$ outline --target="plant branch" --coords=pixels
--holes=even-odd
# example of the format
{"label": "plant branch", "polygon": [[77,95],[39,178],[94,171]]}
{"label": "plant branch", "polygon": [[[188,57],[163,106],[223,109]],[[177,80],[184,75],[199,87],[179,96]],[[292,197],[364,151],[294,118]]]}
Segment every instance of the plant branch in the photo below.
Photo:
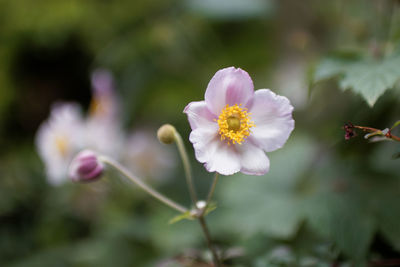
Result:
{"label": "plant branch", "polygon": [[168,206],[182,213],[184,213],[188,211],[186,208],[177,203],[163,195],[146,184],[140,179],[136,177],[128,170],[123,166],[117,162],[110,158],[104,156],[100,156],[100,161],[101,161],[109,165],[114,168],[130,180],[152,196]]}
{"label": "plant branch", "polygon": [[213,182],[211,186],[210,190],[207,197],[206,203],[206,207],[208,206],[212,199],[216,186],[216,185],[218,181],[219,175],[220,174],[216,172],[214,177]]}
{"label": "plant branch", "polygon": [[[198,200],[196,192],[194,186],[192,175],[190,162],[182,139],[179,133],[175,130],[175,140],[183,163],[185,174],[186,180],[189,190],[193,204],[198,213],[197,219],[198,219],[207,242],[208,247],[212,254],[212,256],[215,267],[219,267],[221,266],[219,258],[217,252],[214,247],[212,241],[211,236],[209,231],[204,217],[204,213],[208,205],[201,209],[197,206]],[[210,200],[214,191],[217,177],[214,180],[214,182],[210,190],[209,195],[207,201],[207,205],[209,198]]]}
{"label": "plant branch", "polygon": [[[377,129],[376,128],[360,126],[354,125],[353,127],[357,129],[361,129],[362,131],[372,133],[376,132],[380,132],[383,133],[383,130]],[[392,140],[400,142],[400,137],[397,136],[392,134],[390,130],[388,130],[387,133],[383,134],[386,138],[392,139]]]}
{"label": "plant branch", "polygon": [[191,172],[191,167],[189,159],[182,139],[180,135],[176,130],[175,133],[175,139],[180,155],[181,156],[184,168],[186,180],[189,190],[189,192],[193,203],[195,206],[198,200],[196,192],[194,186],[194,184]]}
{"label": "plant branch", "polygon": [[208,247],[212,254],[213,260],[215,267],[219,267],[221,266],[217,252],[213,246],[212,240],[204,217],[202,213],[198,218],[199,221],[204,234],[206,238]]}

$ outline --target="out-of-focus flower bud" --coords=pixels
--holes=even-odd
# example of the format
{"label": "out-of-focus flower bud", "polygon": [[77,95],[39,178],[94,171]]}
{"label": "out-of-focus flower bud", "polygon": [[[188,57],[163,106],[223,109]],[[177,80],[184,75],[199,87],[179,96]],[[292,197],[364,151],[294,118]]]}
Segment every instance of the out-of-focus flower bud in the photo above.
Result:
{"label": "out-of-focus flower bud", "polygon": [[175,131],[176,133],[175,127],[169,124],[164,124],[166,125],[161,126],[157,132],[157,136],[160,142],[166,144],[170,144],[174,142],[175,140]]}
{"label": "out-of-focus flower bud", "polygon": [[83,150],[76,155],[74,159],[73,159],[69,168],[69,175],[72,181],[81,182],[93,181],[100,177],[104,170],[104,165],[100,162],[96,153],[90,150]]}

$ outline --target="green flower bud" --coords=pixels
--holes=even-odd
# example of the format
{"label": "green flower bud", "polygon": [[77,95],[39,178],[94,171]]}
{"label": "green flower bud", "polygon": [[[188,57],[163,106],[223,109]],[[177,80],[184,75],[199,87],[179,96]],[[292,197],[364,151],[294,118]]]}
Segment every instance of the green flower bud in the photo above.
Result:
{"label": "green flower bud", "polygon": [[176,132],[175,127],[169,124],[164,124],[166,125],[161,126],[157,132],[157,136],[160,142],[164,144],[170,144],[174,142],[175,142],[175,134]]}

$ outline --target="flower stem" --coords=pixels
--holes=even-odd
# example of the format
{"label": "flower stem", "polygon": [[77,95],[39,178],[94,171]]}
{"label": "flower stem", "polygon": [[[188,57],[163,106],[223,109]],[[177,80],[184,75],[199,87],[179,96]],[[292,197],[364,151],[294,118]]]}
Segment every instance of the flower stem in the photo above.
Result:
{"label": "flower stem", "polygon": [[206,238],[208,247],[212,254],[213,260],[215,267],[219,267],[221,266],[218,255],[214,247],[213,246],[211,237],[204,217],[202,213],[198,218],[199,221],[204,234]]}
{"label": "flower stem", "polygon": [[[188,185],[189,190],[192,201],[195,208],[198,209],[197,204],[198,200],[193,181],[190,162],[182,139],[179,133],[175,130],[175,139],[183,164],[185,173],[186,181]],[[211,236],[206,223],[204,216],[204,211],[207,206],[201,212],[197,218],[201,226],[203,232],[205,236],[209,250],[211,251],[214,264],[215,267],[219,267],[221,266],[219,258],[217,252],[214,247],[212,241]],[[213,185],[208,196],[207,203],[208,205],[208,200],[211,199],[213,193],[215,189],[215,185],[216,183],[215,178]]]}
{"label": "flower stem", "polygon": [[182,213],[184,213],[188,211],[186,208],[177,203],[163,195],[146,184],[140,179],[136,177],[128,170],[123,166],[117,162],[110,158],[104,156],[100,156],[100,161],[109,165],[116,169],[118,171],[130,180],[152,196],[168,206]]}
{"label": "flower stem", "polygon": [[204,215],[204,214],[207,209],[207,207],[211,201],[213,195],[218,181],[219,175],[220,174],[216,172],[209,192],[207,197],[206,204],[199,217],[199,221],[201,225],[203,231],[206,237],[208,245],[209,248],[212,253],[213,258],[215,266],[220,266],[218,255],[213,246],[210,234],[208,230]]}
{"label": "flower stem", "polygon": [[191,171],[191,167],[187,152],[186,151],[183,141],[180,135],[176,130],[175,133],[175,139],[180,155],[181,156],[184,168],[186,180],[189,190],[189,192],[193,203],[195,206],[198,200],[197,195],[195,190],[192,176]]}
{"label": "flower stem", "polygon": [[[381,133],[381,130],[375,128],[362,126],[354,125],[353,127],[357,129],[360,129],[364,131],[364,132],[368,132],[373,133],[371,132],[376,132],[380,131]],[[400,142],[400,137],[397,136],[392,134],[390,130],[384,135],[387,138],[392,139],[392,140]]]}
{"label": "flower stem", "polygon": [[216,172],[214,177],[212,185],[208,194],[208,196],[206,202],[207,203],[206,206],[210,203],[216,187],[217,181],[218,183],[219,173]]}

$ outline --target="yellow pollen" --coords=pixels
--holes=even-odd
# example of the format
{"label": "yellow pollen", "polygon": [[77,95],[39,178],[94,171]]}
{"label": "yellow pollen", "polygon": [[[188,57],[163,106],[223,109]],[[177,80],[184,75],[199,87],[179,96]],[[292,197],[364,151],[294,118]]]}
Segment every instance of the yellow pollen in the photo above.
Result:
{"label": "yellow pollen", "polygon": [[219,133],[221,137],[221,140],[227,140],[229,145],[233,143],[234,144],[241,144],[250,134],[250,128],[255,126],[254,122],[250,121],[250,113],[248,113],[246,108],[242,108],[241,105],[236,104],[232,106],[226,105],[220,114],[218,118],[217,122],[219,126]]}
{"label": "yellow pollen", "polygon": [[108,99],[104,97],[94,96],[92,99],[92,100],[89,107],[89,113],[91,116],[95,116],[97,115],[101,116],[106,114],[109,109],[111,104],[109,99]]}
{"label": "yellow pollen", "polygon": [[57,149],[60,153],[62,157],[65,157],[67,155],[68,149],[68,141],[66,137],[64,136],[57,136],[55,139],[55,144]]}

